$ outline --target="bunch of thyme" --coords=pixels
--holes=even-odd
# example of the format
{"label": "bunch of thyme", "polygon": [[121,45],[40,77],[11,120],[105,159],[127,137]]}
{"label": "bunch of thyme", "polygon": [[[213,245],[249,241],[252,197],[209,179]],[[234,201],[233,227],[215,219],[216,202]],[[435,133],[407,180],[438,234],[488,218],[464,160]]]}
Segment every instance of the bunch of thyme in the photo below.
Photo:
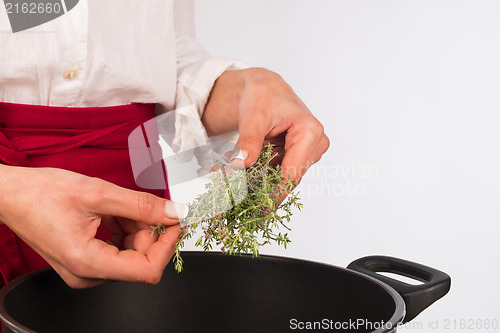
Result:
{"label": "bunch of thyme", "polygon": [[[300,210],[302,206],[296,193],[292,191],[296,185],[289,175],[285,176],[279,165],[275,167],[271,166],[271,162],[277,155],[273,150],[273,145],[269,144],[264,147],[257,162],[245,170],[224,166],[219,163],[216,172],[212,173],[211,181],[206,186],[206,192],[200,195],[189,205],[189,212],[186,218],[188,225],[183,228],[175,250],[174,259],[175,269],[180,273],[183,268],[183,261],[180,251],[185,241],[191,238],[200,227],[203,233],[196,241],[196,246],[208,251],[212,249],[214,245],[219,246],[222,252],[226,254],[231,254],[251,253],[253,257],[258,256],[260,246],[274,242],[285,247],[290,241],[287,233],[281,233],[280,227],[291,230],[286,224],[290,221],[293,206]],[[283,202],[278,199],[285,191],[290,192]],[[152,228],[162,233],[162,226]]]}

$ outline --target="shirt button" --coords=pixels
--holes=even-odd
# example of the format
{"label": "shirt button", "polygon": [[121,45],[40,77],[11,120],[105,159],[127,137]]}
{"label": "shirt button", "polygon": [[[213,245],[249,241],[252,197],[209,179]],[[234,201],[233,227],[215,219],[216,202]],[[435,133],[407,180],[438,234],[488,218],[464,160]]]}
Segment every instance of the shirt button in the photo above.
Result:
{"label": "shirt button", "polygon": [[69,81],[73,80],[77,78],[79,73],[78,71],[75,67],[71,66],[71,67],[66,68],[63,74],[64,79]]}

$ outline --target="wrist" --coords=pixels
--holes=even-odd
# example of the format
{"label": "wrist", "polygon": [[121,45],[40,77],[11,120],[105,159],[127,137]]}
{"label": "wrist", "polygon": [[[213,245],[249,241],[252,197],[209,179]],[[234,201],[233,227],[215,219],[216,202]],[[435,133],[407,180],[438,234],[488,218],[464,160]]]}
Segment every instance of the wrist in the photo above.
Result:
{"label": "wrist", "polygon": [[13,179],[13,172],[19,169],[18,167],[8,166],[9,165],[0,164],[0,224],[5,224],[9,227],[9,224],[5,215],[9,209],[11,205],[9,198],[13,198],[12,192],[12,188],[15,182]]}
{"label": "wrist", "polygon": [[5,203],[6,195],[6,191],[7,177],[8,167],[0,163],[0,224],[6,224],[5,219],[2,213],[4,210],[6,206],[6,201]]}
{"label": "wrist", "polygon": [[238,105],[245,87],[245,81],[243,78],[243,72],[246,70],[231,70],[225,72],[216,80],[212,89],[203,113],[202,122],[209,136],[231,132],[237,129],[238,119]]}

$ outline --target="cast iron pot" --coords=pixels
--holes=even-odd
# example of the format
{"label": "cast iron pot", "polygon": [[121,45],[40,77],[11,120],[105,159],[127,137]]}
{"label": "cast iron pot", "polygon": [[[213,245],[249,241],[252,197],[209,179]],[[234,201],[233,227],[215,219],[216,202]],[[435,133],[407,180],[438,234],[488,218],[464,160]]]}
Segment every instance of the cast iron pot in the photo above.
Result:
{"label": "cast iron pot", "polygon": [[[0,314],[4,332],[188,332],[250,332],[254,333],[299,331],[308,328],[347,332],[395,332],[398,324],[408,321],[448,292],[451,283],[448,275],[435,269],[395,258],[378,256],[367,257],[354,261],[347,269],[308,261],[271,256],[230,256],[219,253],[184,252],[184,272],[177,274],[169,264],[159,285],[152,286],[115,282],[88,289],[76,290],[70,289],[52,269],[44,269],[14,280],[0,291]],[[423,285],[409,285],[375,273],[379,271],[392,272],[422,281]]]}

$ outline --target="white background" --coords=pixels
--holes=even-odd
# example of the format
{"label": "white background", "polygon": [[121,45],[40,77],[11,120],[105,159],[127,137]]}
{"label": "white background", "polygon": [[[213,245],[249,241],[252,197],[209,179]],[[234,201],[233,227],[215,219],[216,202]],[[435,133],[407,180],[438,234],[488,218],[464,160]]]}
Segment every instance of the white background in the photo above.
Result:
{"label": "white background", "polygon": [[[281,74],[324,125],[332,143],[331,149],[300,186],[305,209],[293,218],[292,244],[287,251],[268,246],[264,252],[346,266],[350,261],[366,255],[383,254],[411,260],[443,270],[452,276],[452,291],[415,319],[416,328],[401,329],[402,332],[494,332],[490,330],[444,328],[445,320],[500,320],[500,245],[499,239],[500,165],[500,1],[458,0],[409,1],[257,0],[197,0],[197,29],[199,39],[214,55],[242,60],[254,66],[266,67]],[[428,328],[429,321],[438,322],[439,329]]]}

